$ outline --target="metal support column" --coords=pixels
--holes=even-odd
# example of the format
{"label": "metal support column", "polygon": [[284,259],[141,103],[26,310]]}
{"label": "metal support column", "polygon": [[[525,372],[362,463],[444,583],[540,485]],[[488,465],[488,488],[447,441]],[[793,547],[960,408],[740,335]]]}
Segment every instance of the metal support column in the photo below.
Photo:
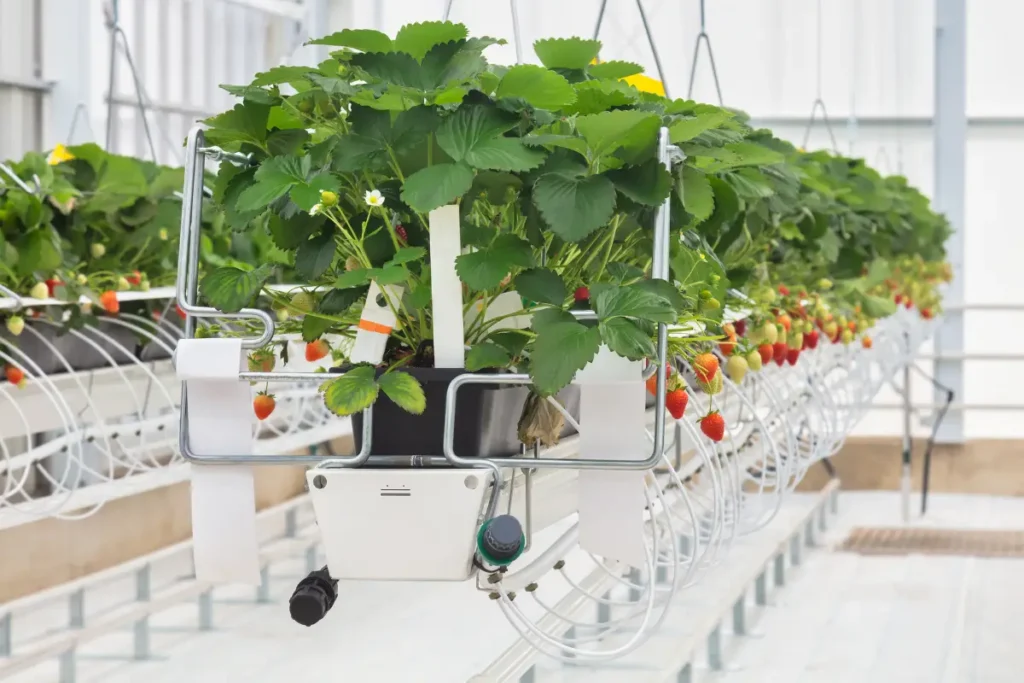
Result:
{"label": "metal support column", "polygon": [[[948,259],[952,266],[954,278],[948,289],[947,301],[960,303],[964,301],[965,162],[968,125],[966,110],[966,0],[935,0],[936,17],[935,36],[935,113],[934,142],[935,176],[934,205],[936,210],[945,214],[952,225],[953,233],[947,243]],[[935,353],[962,353],[964,345],[964,310],[950,310],[945,314],[935,339]],[[953,390],[959,398],[964,396],[963,365],[962,360],[936,360],[935,377],[938,383]],[[936,443],[964,443],[964,413],[952,410],[942,422],[936,434]],[[935,403],[941,403],[946,399],[946,392],[935,388]]]}

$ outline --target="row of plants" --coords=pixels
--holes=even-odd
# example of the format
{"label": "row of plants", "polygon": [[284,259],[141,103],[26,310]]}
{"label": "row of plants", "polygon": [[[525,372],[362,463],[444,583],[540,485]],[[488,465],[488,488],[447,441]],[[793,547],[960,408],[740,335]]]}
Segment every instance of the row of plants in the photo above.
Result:
{"label": "row of plants", "polygon": [[[183,170],[110,153],[91,143],[68,147],[60,144],[48,154],[33,152],[5,164],[22,180],[20,184],[0,173],[0,284],[25,297],[77,301],[84,295],[96,304],[96,313],[116,314],[119,310],[117,291],[147,290],[154,286],[172,285],[175,281],[180,220]],[[282,267],[285,263],[269,238],[257,233],[246,235],[232,232],[211,201],[204,202],[201,262],[205,268],[278,259]],[[24,323],[21,315],[8,315],[5,321],[8,332],[18,335]]]}
{"label": "row of plants", "polygon": [[[939,312],[938,286],[950,278],[943,245],[951,227],[903,177],[883,177],[859,159],[802,150],[750,125],[743,112],[641,91],[626,81],[643,68],[624,61],[598,61],[601,42],[577,38],[539,40],[533,45],[540,65],[490,65],[483,52],[503,40],[470,36],[461,23],[429,22],[406,25],[393,38],[377,31],[348,29],[312,42],[336,48],[318,67],[282,66],[257,75],[250,84],[224,87],[241,99],[232,109],[208,120],[207,142],[252,155],[252,166],[220,165],[213,200],[225,228],[254,241],[268,239],[296,277],[297,291],[280,294],[265,287],[280,274],[279,264],[256,260],[211,268],[200,284],[207,302],[227,312],[260,302],[277,310],[282,331],[302,334],[310,361],[332,352],[347,372],[321,385],[326,405],[339,415],[355,414],[383,396],[413,415],[426,409],[420,369],[432,367],[429,214],[441,206],[458,204],[464,252],[457,260],[466,316],[467,371],[527,371],[539,396],[563,390],[603,346],[632,361],[654,358],[656,324],[670,324],[670,355],[693,366],[703,390],[713,395],[721,382],[716,344],[734,376],[770,359],[795,364],[802,348],[816,346],[818,334],[847,343],[908,300],[927,318]],[[370,283],[402,286],[401,297],[381,296],[398,320],[381,367],[348,363],[340,340],[354,337]],[[671,283],[650,278],[654,217],[665,201],[671,204]],[[517,292],[531,321],[527,329],[508,329],[499,318],[476,314],[507,292]],[[686,157],[665,168],[656,156],[662,126]],[[730,306],[750,311],[742,324],[723,325],[723,310]],[[273,368],[275,352],[265,348],[251,357],[253,367]],[[681,387],[672,381],[671,411],[681,416]],[[572,317],[574,307],[596,312],[593,322]],[[273,409],[273,398],[263,395],[260,413]],[[717,433],[720,416],[710,419],[709,437]]]}

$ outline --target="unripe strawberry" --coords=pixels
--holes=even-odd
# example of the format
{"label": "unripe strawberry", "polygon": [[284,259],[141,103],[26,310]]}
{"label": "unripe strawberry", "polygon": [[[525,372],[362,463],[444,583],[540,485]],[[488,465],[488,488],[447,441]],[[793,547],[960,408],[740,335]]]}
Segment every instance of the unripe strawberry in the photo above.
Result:
{"label": "unripe strawberry", "polygon": [[14,336],[19,336],[24,329],[25,325],[24,319],[21,316],[15,315],[8,318],[6,325],[8,331]]}
{"label": "unripe strawberry", "polygon": [[125,277],[119,277],[117,283],[117,287],[118,291],[125,291],[130,289],[131,285]]}
{"label": "unripe strawberry", "polygon": [[291,299],[291,306],[304,313],[307,313],[312,311],[315,305],[315,299],[311,293],[303,290],[294,294]]}
{"label": "unripe strawberry", "polygon": [[723,389],[722,373],[718,371],[710,381],[705,382],[698,380],[698,385],[705,394],[710,395],[718,395]]}
{"label": "unripe strawberry", "polygon": [[852,342],[853,338],[853,332],[848,329],[842,331],[840,339],[843,344],[847,345]]}
{"label": "unripe strawberry", "polygon": [[778,340],[779,334],[778,329],[773,322],[766,322],[762,329],[762,335],[763,339],[766,343],[774,345]]}
{"label": "unripe strawberry", "polygon": [[45,299],[49,298],[49,289],[45,282],[37,282],[32,288],[29,293],[29,297],[36,299]]}
{"label": "unripe strawberry", "polygon": [[361,268],[361,264],[359,260],[354,256],[349,256],[345,262],[345,270],[350,272]]}
{"label": "unripe strawberry", "polygon": [[834,284],[829,280],[824,278],[819,281],[818,286],[821,290],[826,291],[830,290]]}
{"label": "unripe strawberry", "polygon": [[747,354],[746,358],[749,369],[755,372],[762,370],[762,356],[758,350],[752,350]]}
{"label": "unripe strawberry", "polygon": [[289,317],[289,313],[287,309],[282,308],[276,311],[276,315],[278,322],[285,322]]}
{"label": "unripe strawberry", "polygon": [[78,284],[84,286],[88,284],[88,278],[83,274],[79,274],[75,277]]}
{"label": "unripe strawberry", "polygon": [[323,207],[327,208],[332,207],[337,205],[339,200],[338,195],[334,192],[325,190],[320,192],[320,202]]}
{"label": "unripe strawberry", "polygon": [[788,343],[789,348],[794,349],[803,349],[804,335],[805,334],[798,332],[791,335]]}
{"label": "unripe strawberry", "polygon": [[105,246],[101,243],[92,243],[90,246],[90,253],[92,257],[97,259],[100,258],[106,254],[106,250]]}
{"label": "unripe strawberry", "polygon": [[[740,384],[743,380],[749,368],[748,362],[743,356],[737,355],[732,355],[729,359],[726,365],[726,371],[732,381],[736,384]],[[757,360],[760,361],[759,355]]]}
{"label": "unripe strawberry", "polygon": [[776,343],[787,344],[789,336],[787,330],[780,325],[777,328],[777,339]]}
{"label": "unripe strawberry", "polygon": [[168,232],[165,228],[161,228],[158,233],[158,236],[161,241],[166,241],[168,238]]}

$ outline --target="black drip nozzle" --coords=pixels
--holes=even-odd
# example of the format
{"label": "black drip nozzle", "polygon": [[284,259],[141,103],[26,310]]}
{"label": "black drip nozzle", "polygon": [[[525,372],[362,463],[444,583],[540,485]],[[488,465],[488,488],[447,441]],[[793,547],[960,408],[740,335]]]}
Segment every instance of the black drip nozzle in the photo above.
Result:
{"label": "black drip nozzle", "polygon": [[289,601],[289,607],[291,618],[299,624],[309,627],[319,622],[333,606],[337,598],[337,589],[338,581],[331,578],[328,567],[324,565],[322,569],[314,571],[298,583]]}

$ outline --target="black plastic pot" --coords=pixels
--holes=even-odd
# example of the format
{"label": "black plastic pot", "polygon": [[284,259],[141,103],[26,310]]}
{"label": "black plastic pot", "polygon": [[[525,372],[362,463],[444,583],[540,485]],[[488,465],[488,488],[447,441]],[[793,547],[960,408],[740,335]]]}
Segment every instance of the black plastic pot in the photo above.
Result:
{"label": "black plastic pot", "polygon": [[[444,419],[447,390],[453,379],[467,371],[460,369],[416,368],[411,367],[395,371],[407,372],[422,383],[426,397],[426,410],[420,415],[413,415],[400,408],[381,391],[373,407],[372,455],[423,456],[443,456]],[[461,457],[508,457],[520,454],[521,446],[517,433],[518,423],[529,392],[528,386],[469,384],[459,388],[456,403],[454,450]],[[579,388],[571,385],[555,396],[575,419],[579,420]],[[359,412],[352,417],[356,449],[361,448],[363,416]],[[576,432],[567,422],[561,433],[563,438]]]}
{"label": "black plastic pot", "polygon": [[[116,324],[100,321],[96,327],[111,339],[91,333],[89,329],[84,329],[80,332],[94,343],[89,343],[70,333],[60,334],[60,329],[50,325],[34,325],[42,339],[26,331],[16,338],[5,331],[1,335],[12,342],[47,374],[60,374],[68,371],[67,364],[75,371],[85,371],[112,366],[100,349],[107,353],[119,365],[132,364],[133,360],[126,355],[125,350],[138,360],[144,362],[166,359],[171,356],[164,347],[152,341],[141,346],[139,336],[129,329]],[[66,361],[66,365],[43,340],[49,343]]]}

